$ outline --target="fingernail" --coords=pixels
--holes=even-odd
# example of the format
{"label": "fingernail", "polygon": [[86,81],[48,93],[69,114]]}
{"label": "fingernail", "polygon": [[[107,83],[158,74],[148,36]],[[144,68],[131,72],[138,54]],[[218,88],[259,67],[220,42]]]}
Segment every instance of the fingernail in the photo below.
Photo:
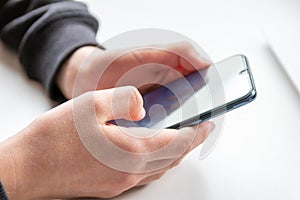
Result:
{"label": "fingernail", "polygon": [[142,107],[139,117],[139,119],[143,119],[145,117],[146,113],[145,109],[143,108]]}

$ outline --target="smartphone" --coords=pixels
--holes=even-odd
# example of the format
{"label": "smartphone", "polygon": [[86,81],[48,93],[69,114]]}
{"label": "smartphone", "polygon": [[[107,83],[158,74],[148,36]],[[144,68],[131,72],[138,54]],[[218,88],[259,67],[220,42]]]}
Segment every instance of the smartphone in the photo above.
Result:
{"label": "smartphone", "polygon": [[212,65],[206,69],[197,71],[155,89],[142,95],[143,97],[146,114],[142,120],[133,122],[128,120],[120,119],[114,120],[113,123],[120,126],[131,127],[166,128],[172,128],[177,129],[183,127],[195,125],[232,110],[247,104],[256,98],[256,89],[247,58],[243,55],[235,55],[230,57]]}

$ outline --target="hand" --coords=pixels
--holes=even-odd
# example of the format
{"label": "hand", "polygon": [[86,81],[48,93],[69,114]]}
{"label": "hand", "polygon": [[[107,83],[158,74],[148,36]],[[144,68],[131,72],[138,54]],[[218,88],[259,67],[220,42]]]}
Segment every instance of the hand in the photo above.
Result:
{"label": "hand", "polygon": [[[142,98],[135,87],[123,87],[86,93],[47,112],[18,134],[4,142],[0,146],[0,179],[6,189],[10,199],[40,199],[90,197],[106,198],[116,196],[133,187],[146,184],[161,177],[165,172],[178,164],[187,153],[203,142],[213,125],[209,122],[193,127],[187,127],[179,130],[169,129],[163,129],[156,136],[141,139],[124,134],[123,129],[119,127],[105,122],[112,119],[121,117],[132,120],[139,120],[143,118],[144,114]],[[98,160],[88,150],[82,141],[82,133],[84,138],[94,138],[98,135],[105,136],[115,145],[129,153],[137,153],[150,154],[161,149],[169,149],[161,154],[150,159],[140,159],[136,163],[129,163],[133,169],[150,169],[149,166],[162,165],[154,171],[146,171],[142,173],[135,173],[119,171]],[[117,159],[120,168],[127,165],[131,157],[117,158],[109,156],[113,161]],[[111,154],[111,149],[102,149],[100,140],[91,141],[99,147],[100,153]],[[144,128],[135,128],[142,134],[149,130]],[[90,112],[90,108],[94,108],[96,113]],[[98,117],[93,121],[93,114]],[[116,109],[110,106],[119,105]],[[81,122],[85,127],[79,127]],[[79,133],[78,129],[86,131]],[[76,122],[76,118],[82,120]],[[164,165],[161,163],[169,163]]]}
{"label": "hand", "polygon": [[[198,69],[204,69],[211,63],[200,55],[189,42],[180,42],[162,46],[156,46],[134,49],[101,50],[96,47],[88,46],[80,48],[72,54],[69,58],[63,65],[59,71],[57,77],[57,84],[66,98],[70,99],[75,96],[82,94],[87,91],[91,91],[112,88],[118,86],[122,86],[131,85],[137,87],[142,93],[148,90],[158,84],[162,85],[178,78],[183,75],[186,75]],[[74,86],[77,79],[75,91]]]}

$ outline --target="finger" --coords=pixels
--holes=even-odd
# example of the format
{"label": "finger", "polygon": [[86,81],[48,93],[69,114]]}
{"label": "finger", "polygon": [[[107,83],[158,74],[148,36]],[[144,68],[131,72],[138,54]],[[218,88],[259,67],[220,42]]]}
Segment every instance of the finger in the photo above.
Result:
{"label": "finger", "polygon": [[[161,172],[165,171],[175,166],[191,151],[202,143],[207,138],[209,133],[214,129],[214,124],[211,122],[204,122],[204,123],[197,125],[197,126],[180,129],[181,133],[184,137],[177,139],[178,137],[173,141],[174,145],[172,146],[177,148],[177,150],[171,151],[173,150],[169,149],[173,154],[167,155],[169,156],[163,155],[162,154],[160,158],[158,158],[146,164],[151,165],[162,165],[162,163],[167,162],[169,164],[159,170]],[[191,136],[192,135],[195,137],[191,138]]]}
{"label": "finger", "polygon": [[94,92],[94,102],[96,113],[100,123],[104,123],[110,120],[122,118],[134,121],[142,119],[145,115],[145,111],[143,107],[143,100],[140,94],[136,88],[131,86],[125,86],[127,87],[122,87],[104,90],[101,90]]}
{"label": "finger", "polygon": [[[151,173],[159,171],[163,172],[172,167],[172,163],[179,159],[183,155],[202,142],[206,137],[206,130],[208,125],[203,125],[192,127],[183,128],[179,130],[171,129],[164,129],[158,131],[156,130],[138,127],[123,127],[107,124],[101,125],[101,131],[110,141],[121,149],[125,150],[129,154],[123,154],[122,159],[126,159],[129,163],[128,170],[131,170],[130,165],[136,171],[143,173]],[[129,164],[134,162],[134,166]]]}
{"label": "finger", "polygon": [[[119,170],[130,173],[140,173],[138,174],[150,173],[158,170],[166,165],[160,166],[148,166],[148,162],[158,157],[160,158],[160,155],[151,155],[152,153],[148,150],[150,149],[145,143],[146,139],[138,137],[139,134],[147,134],[152,132],[153,130],[145,128],[141,128],[135,127],[129,128],[108,124],[100,124],[101,133],[110,141],[108,146],[114,147],[109,149],[106,148],[104,151],[108,152],[110,156],[107,158],[111,166]],[[170,141],[177,135],[171,131],[164,131],[165,139],[166,137],[165,141]],[[175,132],[178,130],[172,130]]]}
{"label": "finger", "polygon": [[198,145],[202,143],[207,136],[207,128],[208,130],[211,122],[206,122],[200,125],[192,127],[186,127],[179,130],[173,129],[151,129],[140,127],[130,127],[110,126],[109,124],[104,127],[105,132],[114,133],[112,137],[116,136],[125,143],[135,143],[139,142],[143,148],[134,152],[145,153],[150,153],[162,150],[162,154],[158,155],[153,159],[157,161],[161,159],[176,158],[182,155],[186,150],[190,148],[194,148]]}
{"label": "finger", "polygon": [[[163,50],[160,46],[160,48],[151,46],[153,47],[147,47],[135,49],[112,50],[105,53],[105,56],[102,54],[98,56],[94,56],[91,62],[91,66],[89,67],[93,74],[96,74],[98,78],[98,83],[99,87],[104,88],[114,86],[120,79],[123,75],[127,73],[131,70],[137,67],[142,65],[152,63],[165,65],[174,68],[178,66],[178,57],[173,53],[169,51]],[[99,66],[105,66],[105,68],[100,74],[98,70]],[[140,78],[140,75],[134,75],[133,79],[134,78]],[[160,69],[153,68],[153,71],[159,71]]]}
{"label": "finger", "polygon": [[205,68],[211,64],[211,61],[204,55],[204,51],[200,54],[190,42],[183,41],[185,42],[181,42],[173,43],[166,45],[151,45],[148,47],[134,49],[130,50],[125,54],[119,57],[114,63],[115,65],[119,66],[120,71],[121,75],[123,69],[126,73],[130,69],[139,65],[150,63],[156,63],[166,65],[173,68],[186,72],[186,71],[191,72],[196,70]]}
{"label": "finger", "polygon": [[192,150],[197,147],[205,141],[208,136],[213,130],[215,127],[214,123],[210,121],[207,121],[195,126],[194,128],[196,129],[195,137],[190,147],[190,149],[187,153],[191,151]]}
{"label": "finger", "polygon": [[179,42],[167,45],[166,48],[167,49],[172,52],[178,56],[178,64],[179,68],[178,69],[188,72],[194,72],[192,71],[203,69],[207,67],[212,63],[208,57],[206,56],[204,52],[199,53],[199,48],[197,51],[195,48],[190,42],[184,41],[183,42]]}
{"label": "finger", "polygon": [[171,157],[173,155],[178,157],[182,155],[186,150],[193,149],[202,143],[207,137],[208,133],[211,128],[212,124],[211,122],[204,122],[204,123],[191,127],[185,127],[178,130],[170,129],[165,129],[161,131],[161,133],[155,136],[144,141],[146,146],[150,147],[149,151],[157,151],[157,149],[159,149],[163,148],[167,150],[165,153],[169,152]]}
{"label": "finger", "polygon": [[178,165],[184,158],[184,157],[194,149],[204,142],[210,133],[214,130],[215,126],[213,122],[205,122],[198,125],[201,128],[197,131],[204,132],[200,134],[196,134],[196,136],[193,142],[190,147],[190,148],[187,149],[185,153],[176,160],[170,165],[170,168],[172,168]]}
{"label": "finger", "polygon": [[[157,63],[165,65],[174,68],[180,72],[184,74],[187,72],[191,72],[208,67],[212,62],[204,55],[203,51],[201,55],[194,47],[191,43],[187,42],[176,42],[178,43],[173,43],[163,46],[155,46],[148,48],[144,48],[131,51],[128,56],[122,58],[126,59],[126,63],[130,63],[132,67],[135,66],[144,64],[149,63]],[[123,60],[119,60],[123,63]]]}
{"label": "finger", "polygon": [[127,127],[117,126],[109,124],[102,125],[102,132],[115,144],[121,148],[129,152],[145,154],[150,153],[165,147],[175,139],[179,131],[174,129],[169,129],[157,130],[140,127]]}
{"label": "finger", "polygon": [[197,129],[196,137],[194,139],[191,145],[186,151],[186,152],[177,159],[172,163],[168,166],[162,169],[155,172],[149,174],[148,177],[145,178],[140,181],[137,186],[140,186],[145,185],[153,181],[160,179],[166,172],[168,170],[176,166],[183,160],[186,155],[204,141],[207,137],[209,133],[210,132],[214,129],[215,125],[213,123],[209,122],[205,122],[193,128]]}
{"label": "finger", "polygon": [[[141,48],[122,49],[106,51],[93,54],[86,68],[89,74],[92,74],[93,80],[97,89],[105,89],[114,87],[117,85],[134,85],[137,87],[141,87],[140,82],[135,83],[137,80],[141,81],[141,77],[146,80],[144,84],[151,83],[155,80],[163,80],[156,83],[165,84],[180,77],[180,74],[186,75],[196,70],[203,69],[209,66],[211,62],[207,59],[205,59],[204,53],[200,53],[188,42],[181,42],[162,46],[163,45],[152,45]],[[136,74],[130,70],[134,69],[145,64],[152,64],[153,66],[151,71],[144,70],[144,72]],[[118,81],[126,74],[130,77],[127,81],[127,84],[122,84]],[[164,67],[162,71],[161,65],[170,67],[168,68]],[[129,70],[131,74],[127,74]],[[145,77],[142,73],[146,73]],[[161,77],[155,77],[157,76],[163,76]]]}

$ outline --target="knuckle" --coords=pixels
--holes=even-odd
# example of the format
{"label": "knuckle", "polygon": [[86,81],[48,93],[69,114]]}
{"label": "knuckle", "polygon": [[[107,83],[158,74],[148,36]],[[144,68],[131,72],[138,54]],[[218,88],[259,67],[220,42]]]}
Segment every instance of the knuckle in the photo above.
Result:
{"label": "knuckle", "polygon": [[128,89],[128,90],[133,91],[137,91],[137,88],[133,86],[129,85],[125,87],[129,88]]}
{"label": "knuckle", "polygon": [[114,103],[110,95],[103,91],[99,90],[100,91],[93,92],[94,94],[93,98],[94,108],[98,117],[100,117],[104,119],[110,115],[107,109],[108,105],[112,104]]}
{"label": "knuckle", "polygon": [[103,108],[105,100],[104,102],[103,98],[104,99],[106,95],[102,95],[104,94],[100,91],[96,91],[95,93],[94,91],[94,96],[93,98],[95,107],[97,110],[98,111],[99,111]]}

